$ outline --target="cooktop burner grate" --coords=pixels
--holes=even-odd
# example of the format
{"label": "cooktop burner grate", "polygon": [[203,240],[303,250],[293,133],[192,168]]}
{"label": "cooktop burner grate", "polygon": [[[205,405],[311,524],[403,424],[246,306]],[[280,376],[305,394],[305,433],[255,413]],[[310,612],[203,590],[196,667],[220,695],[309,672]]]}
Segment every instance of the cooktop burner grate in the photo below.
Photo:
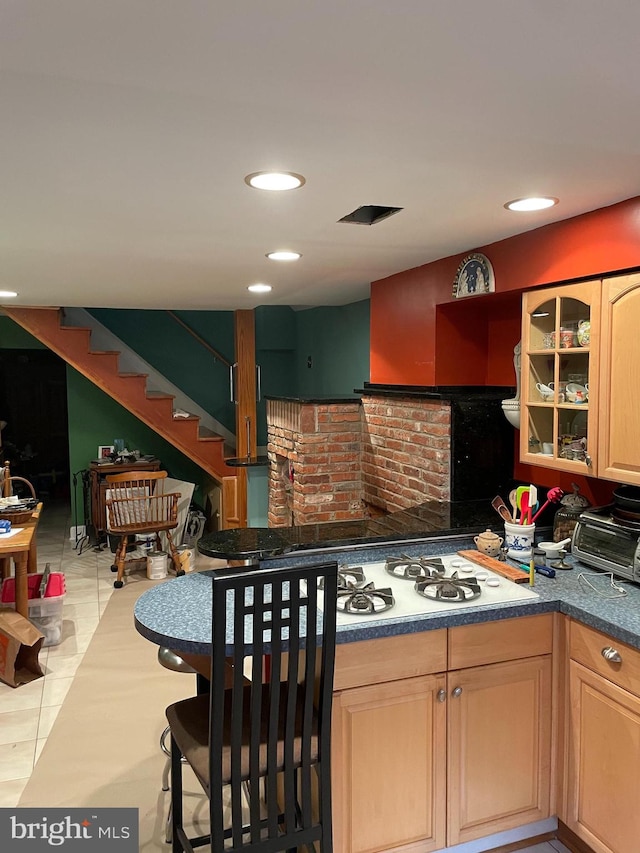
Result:
{"label": "cooktop burner grate", "polygon": [[388,557],[385,562],[385,569],[387,573],[393,576],[407,580],[416,580],[422,578],[435,578],[444,576],[445,572],[445,567],[441,559],[437,557],[431,558],[422,557],[412,558],[404,555],[400,557]]}
{"label": "cooktop burner grate", "polygon": [[415,589],[420,595],[433,600],[453,603],[475,599],[481,595],[481,588],[477,579],[473,577],[463,579],[458,577],[457,571],[449,577],[429,578],[417,580],[415,584]]}
{"label": "cooktop burner grate", "polygon": [[339,612],[354,614],[376,614],[388,610],[394,606],[395,601],[391,588],[376,589],[372,582],[363,585],[356,583],[347,582],[347,587],[338,589],[337,602],[337,608]]}

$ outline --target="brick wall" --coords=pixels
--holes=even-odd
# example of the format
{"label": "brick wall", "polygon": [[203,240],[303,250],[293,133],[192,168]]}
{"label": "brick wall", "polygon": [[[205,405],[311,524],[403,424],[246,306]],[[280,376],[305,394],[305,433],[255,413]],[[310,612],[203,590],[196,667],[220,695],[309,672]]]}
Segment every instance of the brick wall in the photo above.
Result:
{"label": "brick wall", "polygon": [[450,406],[448,402],[366,395],[361,402],[320,403],[267,400],[269,475],[269,527],[358,519],[364,518],[368,504],[390,512],[414,506],[429,500],[448,500],[450,495]]}
{"label": "brick wall", "polygon": [[449,402],[379,396],[362,397],[363,422],[362,470],[365,502],[392,512],[432,500],[448,501],[450,497],[451,410]]}
{"label": "brick wall", "polygon": [[269,526],[295,525],[360,519],[364,513],[361,462],[362,427],[360,401],[336,403],[303,403],[267,400],[269,476]]}

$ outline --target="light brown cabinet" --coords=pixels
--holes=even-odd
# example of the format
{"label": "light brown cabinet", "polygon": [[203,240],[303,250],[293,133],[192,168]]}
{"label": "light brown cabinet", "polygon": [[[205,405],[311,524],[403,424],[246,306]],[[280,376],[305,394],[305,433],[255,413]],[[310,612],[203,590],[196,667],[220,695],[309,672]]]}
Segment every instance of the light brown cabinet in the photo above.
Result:
{"label": "light brown cabinet", "polygon": [[333,761],[334,848],[345,853],[369,853],[414,845],[416,850],[435,851],[445,846],[446,705],[442,700],[446,686],[446,677],[442,674],[402,680],[344,691],[334,699]]}
{"label": "light brown cabinet", "polygon": [[523,296],[521,382],[520,459],[524,462],[640,486],[640,447],[637,438],[640,410],[637,375],[640,356],[640,273],[625,275],[527,292]]}
{"label": "light brown cabinet", "polygon": [[[333,731],[334,845],[345,853],[377,853],[401,848],[405,851],[432,851],[550,816],[551,682],[552,616],[543,615],[405,636],[401,647],[385,649],[385,644],[400,637],[356,643],[337,649]],[[375,662],[380,662],[386,680],[372,683],[366,681],[375,671]],[[393,678],[394,662],[388,663],[397,651],[398,677]],[[432,669],[413,674],[408,668]],[[491,784],[486,784],[489,767]]]}
{"label": "light brown cabinet", "polygon": [[567,726],[568,772],[567,825],[597,853],[628,853],[637,849],[640,829],[636,794],[640,788],[640,652],[577,622],[570,622],[569,702]]}
{"label": "light brown cabinet", "polygon": [[598,477],[631,484],[640,484],[640,447],[638,441],[638,430],[640,423],[640,397],[638,375],[640,364],[640,273],[605,279],[603,285],[601,332],[601,366],[599,388],[601,402],[600,429],[598,448]]}
{"label": "light brown cabinet", "polygon": [[521,405],[520,460],[525,462],[587,475],[595,475],[596,469],[599,400],[600,306],[602,284],[599,280],[527,292],[523,296],[521,376]]}
{"label": "light brown cabinet", "polygon": [[550,813],[551,705],[551,656],[543,656],[524,660],[479,667],[448,674],[448,815],[447,842],[450,846],[548,817]]}

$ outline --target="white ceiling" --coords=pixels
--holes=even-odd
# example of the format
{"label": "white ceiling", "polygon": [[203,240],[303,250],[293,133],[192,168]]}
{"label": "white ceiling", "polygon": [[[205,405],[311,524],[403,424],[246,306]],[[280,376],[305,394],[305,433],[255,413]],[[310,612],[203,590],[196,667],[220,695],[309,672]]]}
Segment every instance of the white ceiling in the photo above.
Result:
{"label": "white ceiling", "polygon": [[[20,304],[230,310],[266,304],[302,307],[343,304],[367,298],[372,280],[640,194],[640,111],[638,107],[640,4],[635,0],[199,0],[0,0],[0,288],[18,290]],[[307,185],[288,194],[250,190],[243,176],[261,169],[287,169],[306,175]],[[402,212],[374,226],[336,224],[339,218],[364,204],[399,206]],[[515,214],[502,209],[506,200],[536,193],[560,197],[559,206],[538,214]],[[265,253],[282,247],[303,252],[300,262],[285,265],[266,260]],[[249,295],[245,287],[256,280],[270,282],[274,289],[267,298]]]}

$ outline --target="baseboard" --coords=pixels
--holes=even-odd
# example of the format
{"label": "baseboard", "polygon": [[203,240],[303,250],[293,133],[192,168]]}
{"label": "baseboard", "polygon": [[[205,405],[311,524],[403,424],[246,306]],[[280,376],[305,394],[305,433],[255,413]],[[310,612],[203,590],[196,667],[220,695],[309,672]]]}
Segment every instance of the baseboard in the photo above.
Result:
{"label": "baseboard", "polygon": [[593,849],[584,841],[577,836],[566,824],[559,820],[558,823],[557,838],[573,853],[594,853]]}

